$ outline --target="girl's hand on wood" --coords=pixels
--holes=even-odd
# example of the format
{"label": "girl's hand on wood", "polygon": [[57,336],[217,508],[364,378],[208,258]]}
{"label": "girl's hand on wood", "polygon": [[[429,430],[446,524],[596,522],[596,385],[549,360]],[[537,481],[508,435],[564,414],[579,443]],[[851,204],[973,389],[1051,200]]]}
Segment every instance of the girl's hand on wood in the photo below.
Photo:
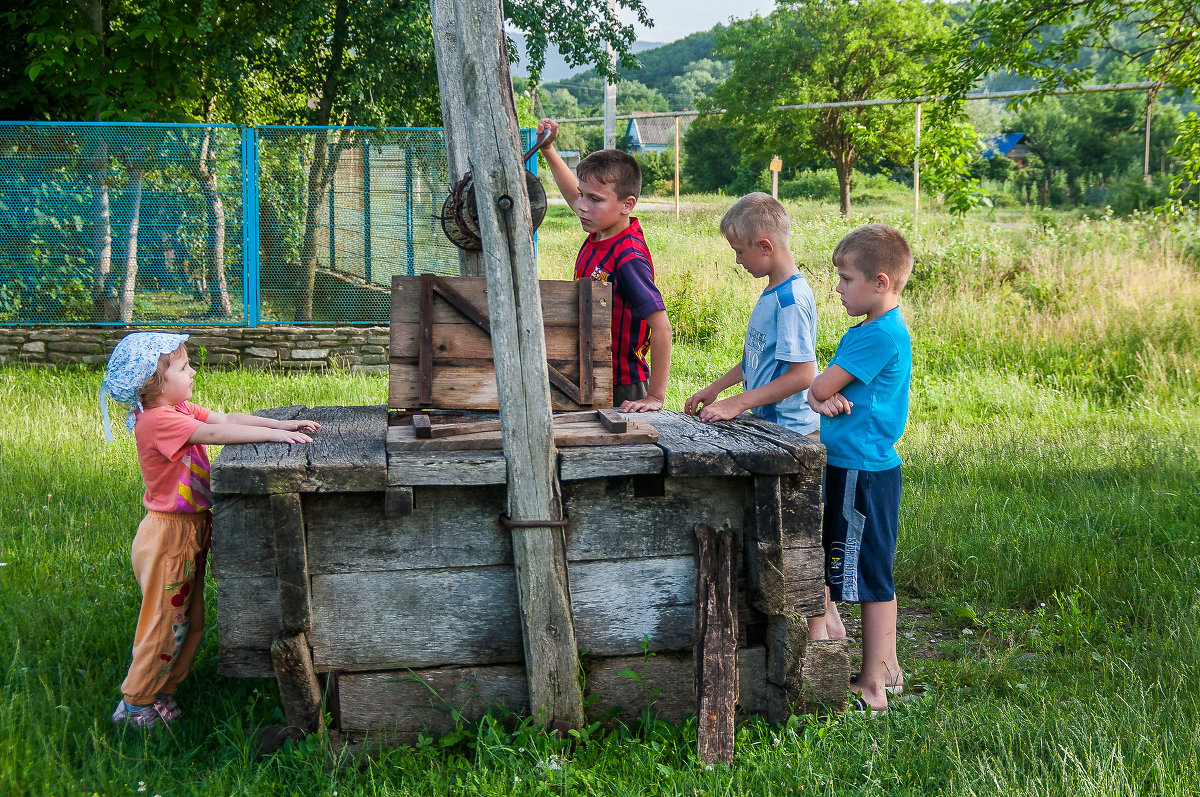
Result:
{"label": "girl's hand on wood", "polygon": [[270,440],[274,442],[278,442],[290,444],[297,443],[312,443],[313,441],[310,436],[299,431],[281,429],[273,430]]}
{"label": "girl's hand on wood", "polygon": [[290,431],[294,431],[301,430],[311,432],[315,431],[321,428],[320,423],[307,419],[299,419],[295,420],[282,422],[283,424],[280,428]]}

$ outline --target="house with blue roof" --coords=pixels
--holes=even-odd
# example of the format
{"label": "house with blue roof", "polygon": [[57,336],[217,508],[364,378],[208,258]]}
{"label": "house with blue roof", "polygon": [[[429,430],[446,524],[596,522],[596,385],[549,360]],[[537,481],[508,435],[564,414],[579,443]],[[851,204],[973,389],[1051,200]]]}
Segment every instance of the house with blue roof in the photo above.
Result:
{"label": "house with blue roof", "polygon": [[982,143],[984,147],[983,158],[990,160],[996,157],[1006,157],[1022,168],[1025,164],[1025,156],[1032,152],[1037,153],[1030,145],[1026,134],[1017,132],[1010,133],[986,135],[982,137]]}

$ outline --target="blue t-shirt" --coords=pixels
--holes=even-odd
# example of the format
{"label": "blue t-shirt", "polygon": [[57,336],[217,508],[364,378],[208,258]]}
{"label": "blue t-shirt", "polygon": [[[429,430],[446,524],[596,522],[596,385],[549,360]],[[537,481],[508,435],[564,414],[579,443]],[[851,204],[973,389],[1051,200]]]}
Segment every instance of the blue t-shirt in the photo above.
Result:
{"label": "blue t-shirt", "polygon": [[854,405],[849,414],[840,414],[832,418],[821,416],[821,441],[826,447],[828,464],[836,467],[869,471],[888,470],[901,464],[901,459],[894,446],[904,431],[908,414],[910,381],[912,368],[911,339],[899,308],[895,308],[873,321],[860,323],[849,329],[842,338],[830,363],[841,367],[855,378],[839,392]]}
{"label": "blue t-shirt", "polygon": [[[802,275],[798,274],[776,286],[763,292],[751,313],[744,348],[742,365],[744,390],[752,390],[775,380],[794,363],[815,362],[816,318],[815,300],[808,284]],[[753,414],[802,434],[807,434],[817,430],[820,424],[819,417],[807,403],[808,390],[803,390],[778,402],[757,407],[752,410]]]}

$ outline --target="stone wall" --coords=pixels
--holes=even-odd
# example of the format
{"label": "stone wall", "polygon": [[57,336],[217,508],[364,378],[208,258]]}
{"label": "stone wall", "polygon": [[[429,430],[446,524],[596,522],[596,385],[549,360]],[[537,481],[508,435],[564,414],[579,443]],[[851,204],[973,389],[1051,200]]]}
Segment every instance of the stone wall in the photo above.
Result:
{"label": "stone wall", "polygon": [[[316,370],[329,367],[340,367],[355,371],[387,373],[389,345],[388,327],[311,327],[272,326],[268,327],[203,327],[179,329],[190,334],[188,349],[192,363],[214,366],[297,370]],[[49,327],[0,326],[0,365],[19,364],[60,366],[77,364],[102,369],[119,338],[141,328],[89,326]]]}

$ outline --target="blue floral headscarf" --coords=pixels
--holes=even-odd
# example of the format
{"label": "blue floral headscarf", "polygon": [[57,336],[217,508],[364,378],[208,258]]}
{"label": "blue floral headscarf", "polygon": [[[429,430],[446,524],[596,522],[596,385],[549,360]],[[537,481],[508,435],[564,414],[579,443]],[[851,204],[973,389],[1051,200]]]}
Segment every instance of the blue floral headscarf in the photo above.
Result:
{"label": "blue floral headscarf", "polygon": [[143,409],[138,393],[156,371],[160,355],[173,353],[189,338],[188,334],[156,332],[137,332],[125,336],[116,346],[107,362],[106,373],[100,388],[100,401],[103,428],[107,441],[113,442],[107,407],[107,396],[111,395],[114,400],[132,404],[125,420],[127,430],[132,431],[136,420],[136,411]]}

